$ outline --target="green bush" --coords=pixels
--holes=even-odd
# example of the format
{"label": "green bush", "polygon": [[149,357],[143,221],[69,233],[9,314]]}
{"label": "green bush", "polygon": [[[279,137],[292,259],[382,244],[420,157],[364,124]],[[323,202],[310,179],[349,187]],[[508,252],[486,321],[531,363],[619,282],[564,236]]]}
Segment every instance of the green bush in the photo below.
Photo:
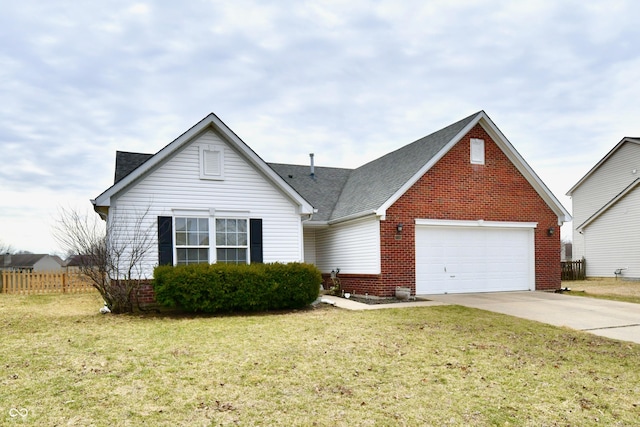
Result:
{"label": "green bush", "polygon": [[235,265],[231,264],[195,264],[175,266],[159,266],[155,268],[153,286],[157,302],[167,307],[176,307],[187,311],[212,313],[216,312],[257,311],[300,308],[309,305],[318,297],[322,279],[320,271],[313,265],[301,263],[293,263],[285,264],[276,263],[268,264]]}

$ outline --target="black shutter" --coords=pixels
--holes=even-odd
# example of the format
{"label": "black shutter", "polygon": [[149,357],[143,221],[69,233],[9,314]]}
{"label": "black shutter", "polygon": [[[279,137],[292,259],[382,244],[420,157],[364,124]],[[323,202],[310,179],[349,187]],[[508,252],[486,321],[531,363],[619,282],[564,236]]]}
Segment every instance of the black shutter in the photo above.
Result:
{"label": "black shutter", "polygon": [[250,257],[251,263],[263,263],[263,255],[262,232],[262,219],[250,219]]}
{"label": "black shutter", "polygon": [[173,265],[173,243],[172,239],[173,235],[172,230],[172,217],[168,217],[158,216],[158,253],[159,259],[158,261],[159,265]]}

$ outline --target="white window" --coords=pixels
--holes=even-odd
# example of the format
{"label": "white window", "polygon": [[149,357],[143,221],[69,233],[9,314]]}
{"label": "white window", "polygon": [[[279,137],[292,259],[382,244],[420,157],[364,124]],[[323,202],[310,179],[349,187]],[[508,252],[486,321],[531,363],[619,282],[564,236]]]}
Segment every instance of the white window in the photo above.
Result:
{"label": "white window", "polygon": [[209,249],[210,244],[209,231],[209,218],[185,217],[175,217],[175,240],[177,264],[209,263]]}
{"label": "white window", "polygon": [[480,139],[476,139],[472,138],[470,141],[470,160],[471,164],[478,164],[482,165],[485,164],[485,151],[484,140]]}
{"label": "white window", "polygon": [[200,146],[200,178],[203,179],[220,180],[224,179],[224,152],[221,147],[213,146]]}
{"label": "white window", "polygon": [[218,262],[241,264],[248,263],[248,219],[220,218],[215,219],[216,237],[216,257]]}

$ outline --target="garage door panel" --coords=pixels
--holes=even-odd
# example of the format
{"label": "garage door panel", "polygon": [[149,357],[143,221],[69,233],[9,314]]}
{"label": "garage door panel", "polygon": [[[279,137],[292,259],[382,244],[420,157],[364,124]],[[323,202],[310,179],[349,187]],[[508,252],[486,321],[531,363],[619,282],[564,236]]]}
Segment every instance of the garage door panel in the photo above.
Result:
{"label": "garage door panel", "polygon": [[481,292],[512,290],[528,290],[532,288],[533,278],[533,228],[465,227],[416,226],[416,289],[418,294],[439,293]]}

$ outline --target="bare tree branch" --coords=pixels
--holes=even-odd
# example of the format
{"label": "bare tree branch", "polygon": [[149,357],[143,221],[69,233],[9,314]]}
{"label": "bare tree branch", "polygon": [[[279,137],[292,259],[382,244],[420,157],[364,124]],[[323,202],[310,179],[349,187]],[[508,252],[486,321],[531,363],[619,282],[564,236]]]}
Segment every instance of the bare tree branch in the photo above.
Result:
{"label": "bare tree branch", "polygon": [[146,255],[153,246],[152,227],[148,220],[149,208],[140,213],[135,213],[132,217],[112,212],[106,224],[94,215],[82,214],[74,210],[61,208],[57,222],[53,230],[53,235],[64,252],[75,255],[80,273],[87,277],[102,296],[106,304],[113,313],[132,312],[135,292],[144,273],[143,262]]}
{"label": "bare tree branch", "polygon": [[0,241],[0,255],[3,255],[9,253],[13,253],[16,251],[15,250],[11,245],[4,243],[1,239]]}

